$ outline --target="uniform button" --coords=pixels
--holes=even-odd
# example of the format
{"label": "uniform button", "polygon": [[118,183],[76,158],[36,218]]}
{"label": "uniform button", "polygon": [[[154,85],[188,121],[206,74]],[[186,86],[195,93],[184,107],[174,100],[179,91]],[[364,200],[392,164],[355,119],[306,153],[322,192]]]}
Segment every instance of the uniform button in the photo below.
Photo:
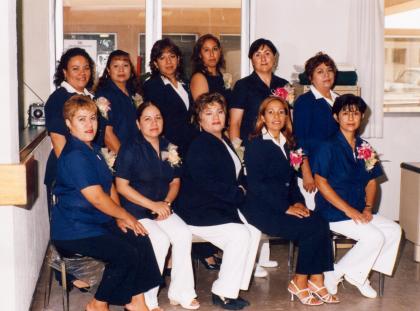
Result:
{"label": "uniform button", "polygon": [[290,186],[290,183],[285,183],[285,186],[288,187]]}

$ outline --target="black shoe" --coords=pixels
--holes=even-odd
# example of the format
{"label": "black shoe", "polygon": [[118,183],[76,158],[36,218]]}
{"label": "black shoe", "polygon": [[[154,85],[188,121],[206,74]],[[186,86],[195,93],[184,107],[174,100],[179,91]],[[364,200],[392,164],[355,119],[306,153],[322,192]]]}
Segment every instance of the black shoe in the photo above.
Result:
{"label": "black shoe", "polygon": [[238,297],[237,299],[236,299],[239,304],[241,304],[245,307],[250,306],[250,302],[246,300],[239,296]]}
{"label": "black shoe", "polygon": [[220,264],[214,263],[216,264],[211,264],[207,262],[205,258],[199,258],[199,261],[203,264],[206,269],[211,270],[220,270]]}
{"label": "black shoe", "polygon": [[214,256],[213,257],[216,263],[220,266],[222,262],[222,257]]}
{"label": "black shoe", "polygon": [[217,305],[223,308],[223,309],[232,310],[240,310],[244,308],[244,305],[240,303],[237,299],[225,298],[223,299],[219,296],[215,294],[212,294],[212,301],[214,305]]}

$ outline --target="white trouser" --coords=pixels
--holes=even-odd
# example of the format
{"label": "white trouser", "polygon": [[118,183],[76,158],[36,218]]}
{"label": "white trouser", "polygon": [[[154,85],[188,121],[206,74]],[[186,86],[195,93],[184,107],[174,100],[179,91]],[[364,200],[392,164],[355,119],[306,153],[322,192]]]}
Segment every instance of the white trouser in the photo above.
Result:
{"label": "white trouser", "polygon": [[[163,271],[166,257],[168,252],[169,245],[172,244],[172,259],[171,282],[168,291],[168,297],[172,300],[189,305],[193,299],[197,296],[194,289],[194,279],[191,258],[191,247],[192,235],[188,227],[180,217],[175,214],[173,214],[164,220],[140,219],[139,221],[146,229],[149,233],[149,237],[151,241],[158,264],[161,272]],[[145,293],[146,305],[151,309],[156,308],[158,304],[157,296],[159,287],[155,287]]]}
{"label": "white trouser", "polygon": [[305,200],[305,204],[307,208],[313,211],[315,208],[315,195],[317,191],[310,193],[305,190],[303,186],[303,180],[302,178],[298,178],[298,186]]}
{"label": "white trouser", "polygon": [[193,234],[213,244],[223,250],[223,258],[218,278],[213,284],[212,288],[212,292],[217,295],[228,298],[237,298],[239,294],[239,290],[248,290],[261,236],[261,232],[256,228],[250,224],[228,223],[226,224],[210,226],[188,226]]}
{"label": "white trouser", "polygon": [[373,219],[368,224],[357,224],[352,220],[348,220],[329,223],[331,230],[356,240],[357,242],[339,261],[334,267],[337,274],[346,275],[352,279],[362,284],[366,281],[368,275],[372,269],[391,276],[393,270],[400,243],[401,235],[401,228],[397,223],[379,215],[373,215]]}

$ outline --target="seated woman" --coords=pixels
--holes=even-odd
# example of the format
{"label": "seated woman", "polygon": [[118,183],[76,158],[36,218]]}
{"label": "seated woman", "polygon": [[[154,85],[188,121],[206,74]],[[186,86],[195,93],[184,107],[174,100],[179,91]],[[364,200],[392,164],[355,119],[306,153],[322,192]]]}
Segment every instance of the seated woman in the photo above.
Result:
{"label": "seated woman", "polygon": [[335,297],[330,295],[324,286],[322,273],[333,269],[332,245],[328,223],[305,207],[304,199],[297,186],[296,173],[291,165],[289,152],[295,146],[292,134],[292,127],[288,105],[282,98],[270,96],[261,103],[258,113],[256,127],[251,141],[245,147],[245,163],[247,170],[248,191],[246,201],[243,207],[243,212],[249,223],[268,235],[278,236],[297,241],[299,246],[296,274],[290,282],[288,288],[289,292],[297,297],[303,304],[312,305],[319,305],[324,303],[336,303],[340,301]]}
{"label": "seated woman", "polygon": [[358,241],[334,267],[334,271],[325,274],[325,284],[331,293],[337,292],[337,285],[340,281],[342,276],[350,283],[356,286],[365,297],[374,298],[378,295],[370,285],[368,275],[372,269],[385,274],[391,275],[393,270],[399,246],[401,235],[401,229],[399,225],[392,221],[372,212],[377,189],[376,178],[383,174],[382,170],[376,155],[371,146],[357,134],[366,109],[366,104],[363,99],[351,94],[346,94],[337,98],[332,109],[332,113],[340,128],[335,136],[321,145],[314,159],[313,171],[315,175],[315,181],[319,191],[316,195],[315,200],[316,206],[315,211],[321,215],[329,222],[331,230],[344,235]]}
{"label": "seated woman", "polygon": [[[108,304],[124,305],[127,310],[134,311],[145,311],[149,310],[145,304],[143,293],[161,283],[159,270],[147,232],[141,224],[137,222],[136,218],[119,205],[118,195],[112,183],[113,178],[98,148],[92,143],[97,130],[97,109],[95,104],[89,97],[81,95],[75,95],[65,102],[63,115],[70,134],[58,160],[56,184],[54,191],[58,203],[53,207],[51,225],[52,241],[58,251],[67,255],[79,254],[101,260],[105,262],[105,268],[102,279],[94,298],[87,304],[86,311],[109,311]],[[112,217],[117,219],[118,227]]]}
{"label": "seated woman", "polygon": [[223,259],[217,281],[213,282],[212,293],[213,304],[218,305],[225,309],[240,310],[250,303],[238,296],[240,290],[248,290],[260,238],[260,232],[252,226],[241,222],[238,212],[238,208],[245,198],[245,190],[239,181],[243,172],[240,160],[229,141],[223,134],[226,118],[226,102],[222,95],[215,93],[205,93],[198,97],[195,104],[195,111],[194,116],[196,124],[200,127],[201,132],[191,144],[185,160],[183,179],[176,211],[189,226],[192,233],[213,244],[223,250]]}
{"label": "seated woman", "polygon": [[[168,294],[171,304],[178,304],[187,309],[197,309],[201,306],[195,298],[194,281],[191,259],[191,247],[192,235],[184,221],[171,211],[171,204],[176,199],[180,185],[180,170],[181,160],[177,154],[176,147],[161,136],[164,122],[160,110],[151,102],[146,102],[139,106],[137,113],[137,125],[140,131],[133,141],[122,145],[116,161],[116,182],[117,190],[121,195],[122,205],[139,220],[148,231],[161,270],[162,272],[170,243],[172,247],[172,266],[171,279]],[[153,310],[159,310],[157,296],[159,287],[145,294],[148,307]]]}

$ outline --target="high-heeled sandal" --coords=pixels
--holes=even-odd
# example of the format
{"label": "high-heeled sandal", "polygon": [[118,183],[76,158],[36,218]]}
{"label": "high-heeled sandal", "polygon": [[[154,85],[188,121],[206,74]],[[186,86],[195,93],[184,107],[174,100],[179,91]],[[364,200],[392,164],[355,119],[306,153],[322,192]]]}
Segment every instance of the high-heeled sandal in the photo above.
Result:
{"label": "high-heeled sandal", "polygon": [[[313,296],[311,292],[308,288],[303,289],[299,289],[299,287],[295,284],[293,280],[291,280],[288,287],[288,290],[291,295],[291,301],[294,301],[294,296],[296,296],[302,304],[311,306],[315,306],[322,305],[324,302]],[[308,295],[302,297],[303,292],[308,294]],[[289,287],[292,285],[293,289]]]}
{"label": "high-heeled sandal", "polygon": [[[340,302],[340,301],[337,296],[333,295],[331,295],[328,291],[325,286],[321,287],[319,287],[315,284],[312,281],[308,280],[308,287],[311,293],[317,297],[322,301],[325,303],[331,304],[335,304]],[[321,290],[322,292],[324,289],[327,293],[323,295],[320,294]]]}
{"label": "high-heeled sandal", "polygon": [[[182,308],[190,310],[196,310],[200,308],[200,304],[196,298],[194,298],[188,305],[186,304],[181,303],[177,301],[170,299],[170,304],[175,306],[177,305],[181,305]],[[195,302],[198,304],[193,304]]]}

